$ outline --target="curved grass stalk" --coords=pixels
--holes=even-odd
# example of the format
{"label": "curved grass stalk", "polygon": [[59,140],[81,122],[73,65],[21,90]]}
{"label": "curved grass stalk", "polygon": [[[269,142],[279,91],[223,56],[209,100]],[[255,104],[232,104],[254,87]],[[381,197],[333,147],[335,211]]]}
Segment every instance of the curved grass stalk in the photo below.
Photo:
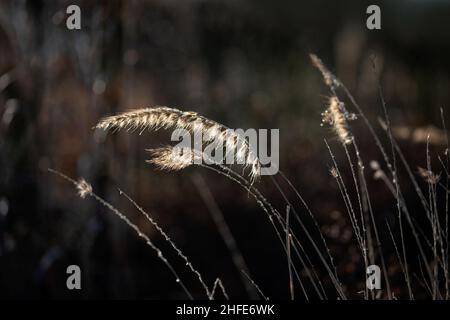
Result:
{"label": "curved grass stalk", "polygon": [[189,260],[186,255],[184,255],[182,251],[178,248],[174,242],[167,234],[149,214],[133,200],[133,199],[120,189],[119,188],[119,193],[125,197],[155,228],[172,247],[177,253],[184,261],[186,265],[197,277],[200,283],[205,291],[207,295],[208,299],[213,300],[214,298],[213,290],[210,290],[203,279],[199,271],[195,269],[193,265]]}
{"label": "curved grass stalk", "polygon": [[170,263],[165,257],[160,249],[155,245],[153,243],[148,236],[143,233],[137,225],[132,222],[122,213],[112,205],[92,191],[92,187],[83,179],[78,182],[64,174],[58,171],[49,168],[48,171],[56,175],[73,184],[78,191],[79,196],[82,198],[89,196],[96,200],[99,203],[104,206],[126,223],[130,228],[134,230],[137,235],[144,240],[149,247],[153,249],[157,255],[157,256],[166,266],[175,278],[176,283],[178,283],[190,300],[193,300],[193,296],[180,278],[178,274]]}

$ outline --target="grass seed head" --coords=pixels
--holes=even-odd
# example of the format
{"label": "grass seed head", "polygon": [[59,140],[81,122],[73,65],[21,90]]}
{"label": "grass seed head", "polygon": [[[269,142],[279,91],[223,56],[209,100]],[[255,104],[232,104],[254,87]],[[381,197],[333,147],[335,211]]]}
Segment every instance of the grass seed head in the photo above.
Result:
{"label": "grass seed head", "polygon": [[[129,111],[100,120],[94,128],[105,130],[123,130],[134,131],[155,130],[172,128],[179,129],[185,129],[194,134],[201,133],[206,142],[213,140],[225,145],[227,148],[227,152],[234,154],[236,160],[244,160],[243,166],[250,168],[250,175],[253,180],[260,176],[261,172],[261,165],[258,158],[251,149],[248,142],[234,131],[221,124],[207,118],[199,115],[195,112],[187,112],[172,108],[160,106],[150,108],[146,108]],[[155,152],[155,158],[148,161],[162,168],[173,170],[180,170],[191,165],[188,155],[183,155],[179,157],[167,155],[165,148],[152,150]]]}
{"label": "grass seed head", "polygon": [[81,178],[77,183],[76,186],[77,192],[78,190],[78,195],[82,198],[84,198],[92,193],[92,187],[85,179]]}
{"label": "grass seed head", "polygon": [[336,96],[332,96],[329,100],[328,108],[322,113],[322,122],[328,124],[332,126],[340,141],[344,144],[350,144],[352,141],[352,137],[348,129],[347,119],[353,119],[356,117],[352,114],[349,114],[345,109],[344,105]]}

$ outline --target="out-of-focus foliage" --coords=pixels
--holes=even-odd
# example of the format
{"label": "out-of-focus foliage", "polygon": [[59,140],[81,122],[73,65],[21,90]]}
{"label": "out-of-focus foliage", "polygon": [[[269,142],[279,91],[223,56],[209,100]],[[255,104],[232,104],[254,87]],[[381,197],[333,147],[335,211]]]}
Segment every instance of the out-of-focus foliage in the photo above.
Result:
{"label": "out-of-focus foliage", "polygon": [[[440,124],[439,108],[450,106],[450,31],[448,27],[449,5],[446,1],[387,1],[382,4],[382,30],[369,32],[365,27],[367,1],[205,1],[201,0],[107,1],[0,1],[0,297],[118,297],[173,298],[184,297],[162,264],[121,222],[91,201],[79,199],[70,187],[46,171],[50,166],[74,177],[84,176],[97,192],[127,213],[164,249],[169,248],[145,221],[119,194],[116,187],[123,189],[154,216],[204,274],[210,284],[220,275],[233,297],[246,297],[244,287],[209,213],[190,177],[193,170],[203,173],[233,233],[255,279],[270,297],[288,297],[285,261],[275,237],[263,215],[247,194],[222,177],[196,169],[171,174],[159,172],[145,162],[145,148],[159,146],[169,139],[167,133],[119,134],[108,136],[91,129],[101,117],[133,108],[164,105],[195,111],[234,128],[280,128],[280,165],[296,184],[317,214],[317,218],[329,238],[346,286],[355,293],[364,285],[364,271],[355,261],[359,260],[339,192],[328,173],[329,158],[323,143],[324,137],[337,141],[330,132],[320,126],[321,115],[329,93],[309,61],[308,52],[315,52],[324,60],[357,97],[376,125],[376,115],[381,114],[378,85],[382,85],[393,123],[399,130]],[[381,184],[373,181],[375,206],[381,222],[395,212],[392,200]],[[425,144],[408,135],[401,141],[412,164],[425,166]],[[70,264],[79,264],[83,271],[83,290],[78,294],[65,289],[65,267]],[[82,30],[70,31],[65,27],[66,7],[73,2],[82,8]],[[363,147],[362,153],[366,161],[379,157],[365,131],[357,124],[353,129]],[[282,198],[273,186],[263,181],[261,187],[276,205],[283,206]],[[183,275],[198,297],[202,294],[195,278],[186,271]],[[401,280],[401,272],[394,268],[391,272]],[[386,251],[395,259],[391,243]],[[442,142],[432,147],[442,148]]]}

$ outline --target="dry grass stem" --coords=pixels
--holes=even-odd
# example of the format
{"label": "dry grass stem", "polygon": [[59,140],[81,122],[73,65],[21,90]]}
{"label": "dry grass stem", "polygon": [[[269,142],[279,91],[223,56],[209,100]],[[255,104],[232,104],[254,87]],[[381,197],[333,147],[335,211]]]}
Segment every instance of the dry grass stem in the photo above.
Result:
{"label": "dry grass stem", "polygon": [[77,181],[58,171],[49,168],[48,171],[56,175],[73,184],[78,191],[79,196],[83,198],[90,196],[117,216],[123,221],[132,229],[134,230],[137,235],[145,241],[147,245],[153,249],[157,255],[158,258],[164,263],[175,278],[175,280],[181,287],[188,297],[192,301],[193,297],[189,290],[188,290],[171,264],[166,258],[163,254],[161,250],[153,243],[147,235],[143,233],[139,227],[128,219],[124,214],[117,209],[111,204],[93,192],[91,185],[82,178],[78,181]]}
{"label": "dry grass stem", "polygon": [[178,247],[175,243],[168,235],[150,215],[140,206],[127,194],[120,189],[119,188],[119,193],[125,197],[156,229],[171,246],[177,252],[178,256],[182,258],[186,265],[197,277],[200,283],[204,289],[209,300],[213,300],[214,296],[212,292],[208,287],[204,281],[202,276],[198,270],[194,268],[193,264],[191,263],[187,257]]}

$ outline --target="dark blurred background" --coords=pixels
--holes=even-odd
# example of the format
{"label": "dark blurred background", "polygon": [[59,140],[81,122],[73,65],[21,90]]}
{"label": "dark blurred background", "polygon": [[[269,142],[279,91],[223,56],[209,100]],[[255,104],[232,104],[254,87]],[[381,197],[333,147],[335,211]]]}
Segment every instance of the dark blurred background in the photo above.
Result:
{"label": "dark blurred background", "polygon": [[[330,93],[309,61],[308,53],[314,52],[335,72],[357,98],[377,129],[377,115],[382,114],[377,84],[382,85],[394,128],[412,166],[426,166],[424,130],[431,133],[432,152],[443,153],[444,147],[441,128],[440,107],[448,114],[450,102],[450,0],[379,1],[383,30],[366,30],[366,7],[374,1],[244,1],[226,0],[85,1],[49,1],[1,0],[0,9],[0,298],[186,298],[162,262],[123,222],[93,201],[80,199],[70,184],[47,172],[47,168],[54,168],[74,178],[82,176],[92,184],[95,191],[124,212],[144,230],[163,251],[197,298],[204,298],[202,288],[177,256],[148,223],[118,194],[117,187],[123,189],[155,218],[210,283],[220,276],[232,298],[248,298],[245,286],[195,181],[204,181],[226,221],[256,283],[270,298],[289,298],[286,257],[264,214],[246,192],[225,178],[197,167],[176,173],[160,172],[143,161],[148,158],[143,149],[168,143],[168,134],[102,134],[91,129],[101,117],[132,108],[163,105],[194,111],[234,128],[280,128],[280,166],[307,200],[328,240],[344,285],[350,297],[358,298],[365,282],[363,266],[338,188],[328,171],[332,164],[322,139],[328,139],[349,182],[351,177],[345,166],[345,156],[331,130],[320,126],[321,114]],[[369,180],[376,216],[383,224],[387,218],[396,232],[396,203],[382,182]],[[395,292],[400,297],[405,295],[402,277],[388,234],[382,234]],[[381,159],[361,121],[354,121],[351,129],[358,138],[364,160]],[[74,292],[66,289],[66,266],[78,264],[82,271],[82,290]],[[66,30],[66,7],[75,3],[81,7],[81,30]],[[283,213],[285,204],[269,179],[264,178],[257,185]],[[411,197],[411,211],[423,214],[406,179],[403,192]],[[326,273],[318,267],[330,299],[336,297]],[[284,186],[291,200],[295,200],[295,194]]]}

